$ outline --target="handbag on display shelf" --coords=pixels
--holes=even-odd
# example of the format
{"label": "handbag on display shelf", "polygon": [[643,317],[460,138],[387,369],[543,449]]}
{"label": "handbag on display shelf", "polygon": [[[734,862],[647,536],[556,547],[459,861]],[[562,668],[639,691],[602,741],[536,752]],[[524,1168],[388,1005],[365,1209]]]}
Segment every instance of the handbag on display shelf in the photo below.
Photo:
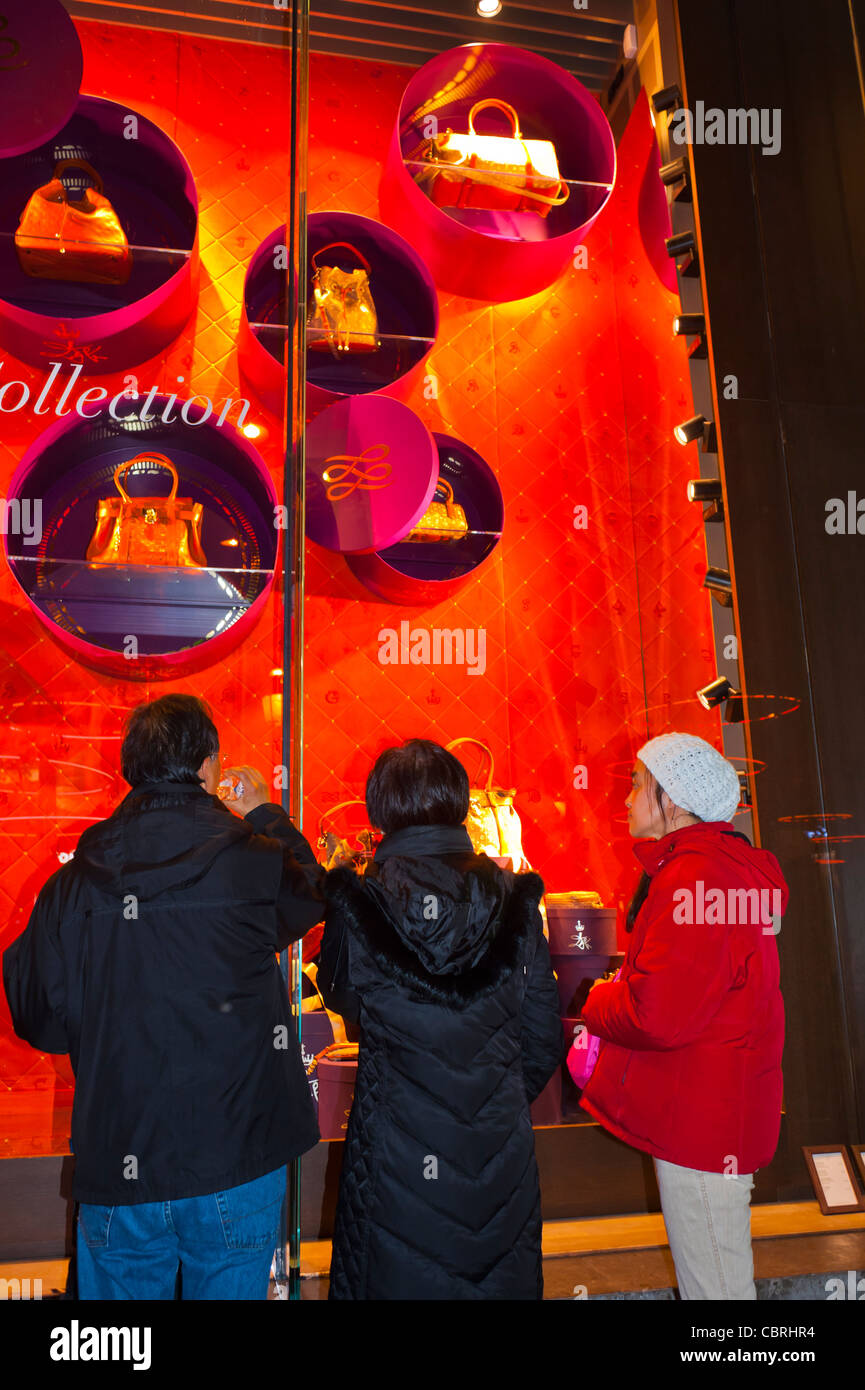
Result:
{"label": "handbag on display shelf", "polygon": [[[308,344],[310,351],[329,350],[337,359],[345,353],[372,352],[379,348],[377,312],[370,287],[371,265],[354,246],[348,243],[331,243],[312,255],[314,304],[308,319],[308,329],[324,329],[324,337],[311,337]],[[318,258],[340,248],[348,250],[362,265],[350,271],[345,271],[336,266],[319,264]]]}
{"label": "handbag on display shelf", "polygon": [[[467,134],[456,133],[448,129],[444,134],[431,137],[423,147],[422,158],[431,167],[421,172],[418,181],[437,206],[493,210],[532,211],[545,218],[553,207],[564,205],[569,196],[569,189],[560,176],[555,146],[548,140],[527,140],[522,137],[517,111],[508,103],[494,97],[475,102],[469,113]],[[513,130],[509,137],[478,134],[474,128],[474,117],[485,108],[495,108],[508,116]]]}
{"label": "handbag on display shelf", "polygon": [[[144,453],[122,463],[114,470],[114,481],[119,496],[100,500],[97,507],[96,527],[86,552],[86,559],[92,563],[131,564],[198,568],[208,566],[201,540],[203,505],[177,496],[179,481],[177,470],[171,460],[161,453]],[[153,462],[169,472],[172,478],[172,488],[167,496],[129,496],[123,485],[122,478],[135,464]]]}
{"label": "handbag on display shelf", "polygon": [[347,836],[339,835],[336,831],[326,828],[326,823],[341,811],[353,806],[362,806],[366,810],[365,802],[358,798],[339,803],[321,816],[319,823],[318,847],[323,853],[319,860],[327,870],[346,863],[362,875],[374,855],[375,849],[383,836],[367,826],[356,832],[355,837],[357,848],[353,848]]}
{"label": "handbag on display shelf", "polygon": [[491,750],[477,738],[463,737],[454,740],[447,745],[447,751],[452,752],[460,745],[472,744],[480,748],[489,760],[489,772],[484,786],[471,788],[469,812],[465,824],[475,852],[496,859],[510,859],[514,870],[520,872],[530,868],[522,847],[520,818],[514,806],[515,789],[507,790],[493,787],[494,762]]}
{"label": "handbag on display shelf", "polygon": [[[51,181],[35,190],[23,211],[14,239],[19,265],[31,277],[86,283],[122,285],[128,281],[132,267],[132,255],[126,234],[110,201],[104,195],[102,179],[96,170],[84,160],[68,159],[57,163]],[[72,200],[59,175],[69,167],[81,168],[96,184],[96,188],[86,188],[80,198]]]}
{"label": "handbag on display shelf", "polygon": [[[464,509],[454,501],[453,487],[445,478],[440,476],[437,484],[434,498],[424,514],[405,540],[415,542],[433,542],[459,540],[468,534],[468,526]],[[440,493],[443,500],[437,500]]]}

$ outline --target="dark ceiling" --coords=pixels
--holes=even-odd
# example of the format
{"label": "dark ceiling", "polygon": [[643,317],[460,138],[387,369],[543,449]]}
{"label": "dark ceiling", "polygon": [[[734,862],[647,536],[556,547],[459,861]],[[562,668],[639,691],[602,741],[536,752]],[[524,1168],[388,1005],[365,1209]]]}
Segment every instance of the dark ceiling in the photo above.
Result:
{"label": "dark ceiling", "polygon": [[[517,45],[547,56],[572,73],[593,92],[606,88],[616,68],[624,27],[633,20],[633,0],[588,0],[587,9],[576,9],[573,0],[503,0],[502,13],[493,19],[478,18],[475,0],[420,0],[411,4],[398,4],[388,0],[310,0],[310,48],[315,51],[417,66],[436,53],[459,44],[493,40]],[[269,0],[156,0],[153,8],[128,0],[63,0],[73,17],[276,45],[283,43],[289,13]]]}

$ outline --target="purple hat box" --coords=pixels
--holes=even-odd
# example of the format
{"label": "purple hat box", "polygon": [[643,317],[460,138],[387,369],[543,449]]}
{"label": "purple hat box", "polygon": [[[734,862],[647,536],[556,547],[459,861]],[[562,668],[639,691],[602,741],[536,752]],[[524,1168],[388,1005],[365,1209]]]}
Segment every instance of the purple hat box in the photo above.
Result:
{"label": "purple hat box", "polygon": [[432,606],[456,593],[487,561],[498,544],[504,525],[504,505],[501,489],[493,470],[479,454],[464,442],[449,435],[433,433],[438,455],[438,473],[452,485],[455,503],[464,508],[469,533],[456,539],[428,542],[413,542],[404,538],[387,548],[371,553],[346,555],[346,560],[353,573],[372,593],[389,602]]}
{"label": "purple hat box", "polygon": [[[409,240],[429,266],[438,287],[471,298],[497,303],[517,300],[546,289],[563,273],[577,247],[609,200],[616,177],[615,139],[599,103],[578,81],[548,59],[503,43],[463,45],[435,56],[414,74],[403,94],[384,170],[379,194],[382,218]],[[567,201],[542,218],[538,213],[437,206],[414,179],[424,166],[421,156],[433,115],[440,131],[467,132],[469,111],[476,102],[491,98],[506,101],[518,112],[523,137],[553,141],[560,174],[571,192]],[[478,114],[478,133],[502,135],[511,132],[502,113],[486,111]]]}
{"label": "purple hat box", "polygon": [[336,1140],[345,1138],[350,1112],[353,1104],[357,1073],[357,1058],[321,1058],[316,1069],[318,1080],[318,1122],[322,1140]]}
{"label": "purple hat box", "polygon": [[[195,306],[198,282],[198,204],[191,170],[178,148],[156,124],[126,106],[96,97],[79,97],[73,115],[56,135],[31,152],[0,160],[0,347],[24,361],[45,370],[50,361],[82,362],[88,373],[108,373],[145,361],[162,351],[180,332]],[[103,178],[104,190],[125,229],[132,253],[132,270],[127,284],[115,285],[33,278],[19,266],[13,239],[24,208],[35,190],[50,181],[58,160],[75,158],[89,162]],[[68,189],[77,197],[89,183],[85,172],[70,168],[63,176]],[[134,128],[135,139],[125,137]]]}

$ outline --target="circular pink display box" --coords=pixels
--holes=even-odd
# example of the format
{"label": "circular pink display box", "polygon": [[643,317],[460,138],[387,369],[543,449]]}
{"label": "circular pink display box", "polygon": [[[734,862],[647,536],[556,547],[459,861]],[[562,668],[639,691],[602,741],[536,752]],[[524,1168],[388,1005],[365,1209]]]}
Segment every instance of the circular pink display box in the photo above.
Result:
{"label": "circular pink display box", "polygon": [[[195,306],[198,282],[198,203],[192,173],[180,150],[157,125],[122,104],[83,95],[63,128],[36,152],[0,161],[0,346],[24,362],[45,369],[52,360],[83,364],[87,373],[107,373],[140,363],[162,351],[180,332]],[[102,177],[105,192],[125,230],[132,252],[132,270],[127,284],[109,285],[31,277],[19,266],[13,237],[32,192],[49,182],[59,159],[73,156],[92,165]],[[86,176],[71,168],[63,179],[78,177],[86,187]]]}
{"label": "circular pink display box", "polygon": [[456,593],[487,563],[498,543],[504,525],[504,505],[500,486],[492,469],[478,453],[462,441],[451,436],[435,433],[440,476],[451,483],[456,503],[464,509],[469,531],[464,538],[423,543],[401,542],[379,553],[348,555],[346,561],[353,574],[373,593],[388,602],[432,606]]}
{"label": "circular pink display box", "polygon": [[[510,302],[542,291],[557,279],[609,199],[615,179],[616,155],[613,133],[598,103],[578,81],[547,59],[511,46],[493,43],[465,45],[435,56],[414,74],[403,95],[380,186],[380,207],[383,218],[410,241],[429,266],[438,285],[447,291],[490,302]],[[502,211],[436,206],[411,176],[422,171],[421,155],[433,115],[439,131],[467,132],[469,110],[486,97],[506,101],[518,112],[523,137],[553,141],[561,178],[569,182],[570,197],[544,217],[533,211]],[[477,129],[480,134],[510,135],[505,115],[489,110],[477,114]]]}
{"label": "circular pink display box", "polygon": [[[371,219],[350,213],[325,211],[312,214],[308,220],[308,260],[312,279],[312,256],[332,243],[354,245],[370,266],[370,286],[378,318],[379,349],[369,353],[348,352],[335,359],[329,350],[308,344],[306,382],[308,413],[313,414],[342,397],[380,392],[396,397],[407,397],[437,336],[439,317],[437,293],[429,270],[411,246],[391,229]],[[239,337],[239,360],[242,371],[265,406],[279,416],[284,410],[286,383],[284,359],[287,328],[286,271],[276,269],[276,249],[285,244],[285,226],[275,229],[255,251],[246,273]],[[342,246],[322,262],[350,269],[363,264]]]}
{"label": "circular pink display box", "polygon": [[402,540],[423,515],[433,497],[439,474],[438,450],[432,434],[408,406],[387,397],[376,395],[346,398],[326,408],[308,428],[306,442],[306,530],[310,538],[327,549],[347,554],[373,552]]}
{"label": "circular pink display box", "polygon": [[0,159],[27,153],[51,138],[66,124],[75,109],[83,72],[83,56],[79,37],[72,20],[60,0],[5,0],[0,18],[0,81],[2,85],[2,119],[0,123]]}
{"label": "circular pink display box", "polygon": [[[10,531],[3,538],[9,569],[38,618],[53,639],[79,662],[124,679],[166,680],[207,667],[225,657],[251,630],[266,605],[278,562],[280,536],[274,525],[277,494],[263,457],[235,426],[203,418],[188,425],[179,420],[165,426],[157,418],[171,398],[155,397],[151,407],[155,421],[152,429],[127,427],[103,409],[84,420],[76,415],[55,422],[34,440],[9,482],[8,499],[17,501],[22,517],[35,498],[40,499],[42,539],[30,551],[26,540]],[[209,566],[181,569],[151,565],[93,565],[85,560],[100,500],[118,495],[112,476],[119,462],[153,451],[166,455],[178,469],[179,494],[203,505],[202,539]],[[171,480],[163,467],[146,476],[125,475],[129,493],[167,495]],[[140,648],[135,660],[128,658],[126,633],[135,634]]]}

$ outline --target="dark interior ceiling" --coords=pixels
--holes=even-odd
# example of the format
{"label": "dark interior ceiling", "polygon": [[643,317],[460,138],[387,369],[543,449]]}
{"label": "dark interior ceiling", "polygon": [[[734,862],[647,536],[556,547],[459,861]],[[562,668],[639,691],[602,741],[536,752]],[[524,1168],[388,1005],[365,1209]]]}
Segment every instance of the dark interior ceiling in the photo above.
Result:
{"label": "dark interior ceiling", "polygon": [[[310,46],[313,51],[418,66],[436,53],[459,44],[486,41],[510,43],[544,55],[569,71],[591,90],[598,93],[608,85],[617,64],[624,29],[633,19],[633,0],[588,0],[588,8],[576,9],[572,0],[502,0],[502,12],[492,20],[478,17],[475,0],[421,0],[401,5],[389,0],[310,0]],[[132,0],[63,0],[73,17],[281,46],[284,41],[289,12],[268,0],[158,0],[152,8]]]}

